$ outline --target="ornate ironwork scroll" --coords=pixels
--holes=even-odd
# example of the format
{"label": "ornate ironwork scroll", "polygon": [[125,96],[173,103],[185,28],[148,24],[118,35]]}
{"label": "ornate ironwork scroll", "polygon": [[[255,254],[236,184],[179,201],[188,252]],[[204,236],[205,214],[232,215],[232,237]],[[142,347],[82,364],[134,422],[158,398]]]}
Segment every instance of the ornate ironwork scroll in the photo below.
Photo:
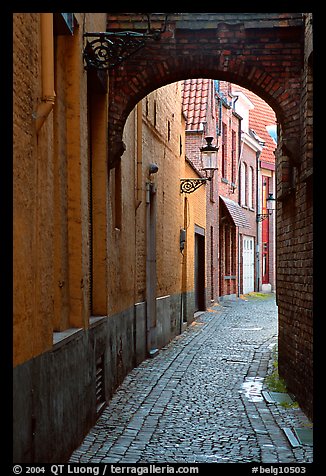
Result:
{"label": "ornate ironwork scroll", "polygon": [[91,42],[88,39],[84,50],[84,59],[86,63],[86,69],[92,69],[107,70],[115,67],[144,46],[145,47],[147,36],[136,32],[125,31],[125,32],[114,33],[110,32],[92,33],[86,33],[83,37],[90,38],[94,38]]}
{"label": "ornate ironwork scroll", "polygon": [[181,183],[180,184],[180,189],[181,193],[191,193],[198,189],[198,188],[206,183],[209,179],[204,178],[200,178],[196,179],[187,178],[185,179],[180,179]]}

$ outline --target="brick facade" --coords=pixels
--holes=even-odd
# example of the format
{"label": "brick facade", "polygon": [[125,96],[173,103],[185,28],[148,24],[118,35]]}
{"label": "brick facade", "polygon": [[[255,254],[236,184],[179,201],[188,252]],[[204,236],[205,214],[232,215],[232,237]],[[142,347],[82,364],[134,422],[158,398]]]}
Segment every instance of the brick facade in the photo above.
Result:
{"label": "brick facade", "polygon": [[[219,197],[227,198],[238,204],[239,198],[239,182],[238,177],[240,141],[240,117],[234,112],[232,100],[228,93],[224,94],[224,87],[228,88],[230,84],[221,82],[220,87],[218,105],[220,111],[219,142],[220,146],[219,153],[218,188],[218,193]],[[219,218],[219,296],[222,297],[239,295],[240,276],[239,273],[239,229],[236,223],[232,219],[225,206],[224,202],[220,198],[219,203],[220,207]]]}
{"label": "brick facade", "polygon": [[312,71],[312,45],[311,41],[312,15],[308,13],[305,17],[305,28],[304,61],[302,73],[302,83],[300,136],[302,143],[302,147],[290,163],[288,171],[291,185],[285,194],[280,195],[280,184],[281,180],[279,162],[286,150],[282,149],[282,142],[278,148],[277,155],[278,193],[279,198],[277,206],[277,276],[279,319],[279,363],[280,373],[286,380],[290,391],[294,392],[300,403],[311,417],[313,413],[313,381],[312,377],[313,367],[313,275],[312,271],[313,251],[313,213],[312,190]]}

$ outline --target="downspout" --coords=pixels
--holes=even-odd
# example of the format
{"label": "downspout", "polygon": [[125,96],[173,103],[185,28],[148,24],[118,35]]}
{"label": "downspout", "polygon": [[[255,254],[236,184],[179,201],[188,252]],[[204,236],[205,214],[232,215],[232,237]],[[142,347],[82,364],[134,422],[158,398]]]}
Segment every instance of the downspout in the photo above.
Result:
{"label": "downspout", "polygon": [[[261,262],[260,264],[261,250],[261,226],[259,221],[256,221],[256,235],[257,239],[256,248],[256,291],[259,292],[261,284],[260,283],[260,270]],[[256,168],[256,216],[261,213],[260,206],[260,186],[261,182],[260,169],[260,160],[261,151],[257,151],[256,154],[257,163]]]}
{"label": "downspout", "polygon": [[42,89],[42,102],[38,105],[37,110],[33,114],[35,121],[36,133],[38,133],[50,113],[53,109],[55,102],[54,81],[54,53],[53,30],[53,13],[40,13],[41,37],[41,67]]}
{"label": "downspout", "polygon": [[[238,169],[235,178],[235,184],[234,191],[236,187],[238,188],[237,193],[238,191],[238,197],[237,201],[240,205],[240,190],[237,186],[237,183],[241,186],[240,181],[240,167],[243,149],[244,142],[242,139],[242,119],[240,119],[238,125]],[[240,230],[238,227],[238,284],[238,297],[240,297],[241,283],[240,279],[241,275],[241,241]],[[236,96],[233,105],[234,106],[239,97],[240,96]],[[234,109],[235,111],[235,106]]]}
{"label": "downspout", "polygon": [[[142,104],[141,102],[137,104],[135,114],[135,147],[134,152],[136,156],[136,175],[135,179],[136,183],[135,208],[134,237],[135,255],[137,258],[137,226],[138,216],[137,212],[139,207],[142,202]],[[137,293],[137,283],[135,278],[134,281],[134,357],[134,366],[138,365],[137,346],[137,334],[138,330],[137,325],[137,313],[136,309]]]}
{"label": "downspout", "polygon": [[237,297],[240,297],[241,283],[241,279],[240,281],[241,275],[241,239],[240,230],[238,226],[238,229],[238,268],[238,280],[237,293]]}
{"label": "downspout", "polygon": [[147,352],[150,357],[154,357],[158,352],[156,340],[156,283],[157,279],[156,272],[156,184],[148,180],[146,183],[146,332]]}
{"label": "downspout", "polygon": [[141,101],[136,106],[137,110],[136,119],[137,143],[136,156],[137,160],[136,171],[136,209],[139,207],[142,201],[142,103]]}

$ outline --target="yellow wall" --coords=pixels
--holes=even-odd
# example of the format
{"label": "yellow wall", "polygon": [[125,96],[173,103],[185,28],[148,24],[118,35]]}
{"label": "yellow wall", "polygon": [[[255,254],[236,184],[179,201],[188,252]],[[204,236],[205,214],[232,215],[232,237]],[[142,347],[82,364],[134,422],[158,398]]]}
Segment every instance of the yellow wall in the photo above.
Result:
{"label": "yellow wall", "polygon": [[[183,291],[194,291],[194,270],[195,232],[195,224],[205,230],[206,228],[206,185],[203,185],[191,194],[183,194],[184,206],[184,226],[187,235],[185,249],[184,253],[185,257],[185,264],[186,270],[184,274],[184,287]],[[188,162],[185,162],[185,172],[183,176],[185,178],[199,178],[199,176],[194,169],[190,166]]]}
{"label": "yellow wall", "polygon": [[[14,196],[14,266],[13,270],[14,292],[14,361],[15,365],[31,358],[52,347],[53,330],[60,330],[70,327],[86,326],[88,315],[88,298],[89,258],[87,248],[88,238],[88,156],[87,95],[87,74],[84,68],[82,55],[83,45],[83,27],[89,31],[103,30],[106,26],[106,14],[75,13],[76,22],[73,36],[54,36],[54,78],[56,98],[54,108],[37,134],[34,120],[42,97],[41,29],[41,14],[13,14],[13,86]],[[102,107],[102,131],[107,129],[107,121]],[[101,102],[107,103],[105,94]]]}
{"label": "yellow wall", "polygon": [[[53,334],[67,329],[88,327],[90,315],[112,315],[146,299],[146,208],[145,191],[149,164],[154,161],[159,167],[158,173],[151,178],[157,185],[157,296],[180,292],[182,256],[179,250],[179,232],[183,224],[183,200],[179,191],[179,179],[184,166],[184,122],[181,111],[181,89],[178,83],[154,92],[142,100],[142,111],[138,108],[138,115],[142,117],[137,126],[137,108],[131,112],[125,127],[125,140],[127,149],[121,160],[121,169],[107,171],[107,96],[85,70],[82,56],[83,46],[83,31],[104,31],[106,27],[106,14],[75,14],[74,35],[54,36],[54,75],[55,105],[37,134],[35,126],[35,114],[42,97],[42,80],[40,14],[14,14],[14,364],[16,365],[52,348]],[[137,182],[137,156],[141,163],[141,180]],[[90,191],[90,156],[92,160],[92,195]],[[92,200],[92,227],[90,227],[90,196]],[[92,279],[92,307],[89,306]],[[90,249],[91,230],[93,245],[92,255]],[[91,258],[93,263],[91,276]]]}
{"label": "yellow wall", "polygon": [[[123,282],[121,298],[113,310],[117,311],[135,302],[140,302],[146,300],[146,182],[150,180],[156,184],[157,188],[157,297],[180,292],[181,288],[181,264],[182,258],[179,248],[179,233],[183,223],[182,214],[182,200],[180,196],[180,175],[184,160],[184,122],[181,112],[181,92],[179,83],[175,83],[155,91],[142,100],[140,105],[132,111],[128,118],[124,132],[124,141],[127,147],[122,159],[122,191],[124,216],[122,229],[117,233],[120,237],[119,243],[120,251],[111,267],[113,274],[117,268],[117,260],[123,256],[129,264],[129,268],[122,274]],[[141,164],[141,183],[137,183],[137,114],[142,114],[141,134],[142,138],[141,153],[138,152],[138,160]],[[155,163],[158,167],[158,172],[150,177],[148,171],[150,163]],[[111,303],[116,300],[115,295],[111,294]],[[137,188],[141,189],[138,195],[141,203],[137,200]],[[183,145],[180,152],[180,139]],[[124,279],[127,272],[127,281]]]}

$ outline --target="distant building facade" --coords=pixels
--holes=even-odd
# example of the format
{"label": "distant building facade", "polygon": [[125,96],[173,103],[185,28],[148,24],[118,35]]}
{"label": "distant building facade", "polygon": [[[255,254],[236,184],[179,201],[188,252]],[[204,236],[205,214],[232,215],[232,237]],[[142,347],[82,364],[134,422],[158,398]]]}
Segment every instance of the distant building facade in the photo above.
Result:
{"label": "distant building facade", "polygon": [[[235,95],[245,95],[252,105],[249,110],[249,115],[245,122],[246,126],[244,133],[251,143],[256,143],[256,153],[257,157],[255,167],[255,173],[252,181],[250,178],[250,173],[244,174],[244,170],[241,171],[244,183],[248,179],[251,183],[244,186],[242,192],[246,198],[240,196],[240,204],[246,206],[245,200],[248,200],[248,192],[250,192],[250,184],[256,180],[256,185],[255,190],[256,196],[254,200],[256,212],[258,216],[257,227],[257,240],[256,244],[257,262],[256,283],[255,287],[257,291],[275,292],[276,288],[276,276],[275,265],[276,261],[275,238],[275,228],[276,224],[275,215],[275,211],[269,214],[266,201],[270,194],[276,199],[275,151],[277,146],[277,125],[275,113],[269,105],[259,97],[250,91],[243,88],[237,85],[233,85],[233,90]],[[239,103],[237,100],[236,107]]]}
{"label": "distant building facade", "polygon": [[[269,216],[262,222],[258,219],[262,213],[266,214],[266,175],[262,175],[261,164],[265,166],[268,161],[270,171],[274,166],[274,157],[270,142],[268,151],[263,150],[269,134],[266,128],[264,136],[261,131],[265,119],[275,125],[275,116],[272,111],[262,100],[254,103],[249,99],[249,92],[228,82],[205,79],[191,79],[183,82],[183,108],[186,119],[186,156],[205,177],[201,162],[200,149],[205,143],[205,136],[212,136],[215,144],[219,145],[218,158],[218,168],[206,186],[206,229],[207,233],[206,248],[206,306],[219,299],[224,299],[259,290],[274,290],[275,284],[273,276],[274,250],[273,215]],[[273,193],[274,175],[268,171],[268,192]],[[254,126],[263,136],[263,140],[250,126]],[[270,109],[270,115],[266,118],[266,109]],[[262,286],[268,282],[273,284]],[[265,160],[261,160],[262,153]],[[256,96],[250,93],[250,97]]]}

